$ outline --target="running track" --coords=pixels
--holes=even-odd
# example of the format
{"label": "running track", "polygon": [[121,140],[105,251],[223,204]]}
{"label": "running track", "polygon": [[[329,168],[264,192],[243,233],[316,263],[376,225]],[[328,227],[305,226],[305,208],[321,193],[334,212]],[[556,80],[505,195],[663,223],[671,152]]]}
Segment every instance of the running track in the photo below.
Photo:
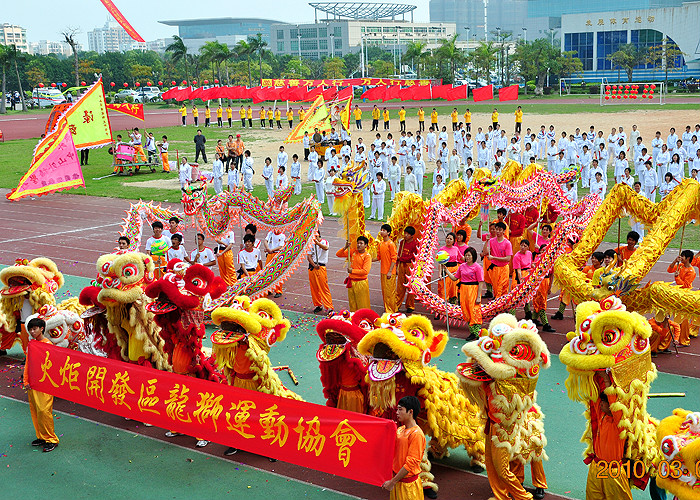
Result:
{"label": "running track", "polygon": [[[145,121],[141,121],[118,112],[109,112],[111,130],[125,130],[137,126],[141,128],[150,128],[175,126],[180,124],[180,114],[176,108],[169,109],[145,110]],[[5,140],[18,139],[38,138],[43,133],[48,115],[48,111],[44,114],[28,114],[23,116],[16,114],[0,116],[0,128],[5,136]],[[397,101],[384,103],[376,102],[378,106],[396,110],[405,105],[411,108],[441,106],[449,106],[460,107],[474,105],[474,101],[413,101],[401,102]],[[599,105],[595,99],[570,97],[537,101],[544,106],[563,104]],[[694,97],[672,97],[667,99],[667,103],[680,104],[700,104],[700,98]],[[355,101],[365,113],[371,110],[375,102],[363,102],[359,99]],[[237,115],[238,102],[234,106],[234,123],[238,123],[235,119]],[[308,108],[309,103],[292,103],[295,108],[301,104]],[[523,103],[530,104],[535,102],[524,99]],[[259,103],[264,106],[269,103]],[[191,115],[187,118],[191,122]],[[246,106],[250,103],[246,102]]]}
{"label": "running track", "polygon": [[[121,219],[129,204],[128,200],[64,194],[17,202],[5,202],[0,210],[0,264],[11,265],[17,257],[34,258],[40,256],[52,258],[64,273],[92,278],[96,275],[95,264],[98,257],[113,250]],[[281,462],[270,464],[266,459],[245,453],[240,453],[233,457],[235,461],[328,488],[361,498],[386,500],[386,493],[374,487],[324,474]],[[489,498],[490,490],[486,477],[434,463],[433,470],[440,479],[441,498],[446,499],[464,497],[464,484],[469,484],[469,492],[472,498]],[[138,427],[132,422],[62,400],[57,400],[55,410],[78,414],[87,419],[145,434],[165,442],[162,429]],[[663,355],[654,359],[660,371],[697,377],[700,372],[700,341],[694,340],[691,346],[680,351],[680,355]],[[285,284],[283,297],[276,300],[282,308],[311,313],[313,307],[309,300],[307,272],[305,266],[301,266]],[[335,309],[339,310],[347,307],[346,289],[342,282],[345,276],[342,259],[332,257],[329,262],[328,273]],[[574,328],[571,310],[566,310],[564,322],[552,322],[559,332],[542,335],[552,353],[557,353],[566,341],[564,333]],[[374,265],[370,279],[371,304],[375,310],[381,311],[382,304],[377,265]],[[332,249],[338,249],[343,243],[337,236],[337,220],[327,219],[322,229],[325,238],[329,240]],[[653,271],[654,279],[668,279],[668,274],[664,272],[668,262],[660,262]],[[20,400],[24,397],[20,388],[1,388],[2,394]],[[224,447],[212,443],[203,452],[215,456],[221,456]],[[451,335],[458,338],[466,338],[466,330],[451,328]],[[552,297],[549,302],[549,316],[555,311],[558,304],[558,297]],[[192,242],[195,233],[188,229],[185,233],[185,242]],[[0,357],[0,366],[9,364],[12,359]],[[375,234],[378,229],[377,224],[369,223],[369,229]],[[564,497],[548,493],[547,498],[560,499]],[[0,190],[1,196],[8,190]]]}

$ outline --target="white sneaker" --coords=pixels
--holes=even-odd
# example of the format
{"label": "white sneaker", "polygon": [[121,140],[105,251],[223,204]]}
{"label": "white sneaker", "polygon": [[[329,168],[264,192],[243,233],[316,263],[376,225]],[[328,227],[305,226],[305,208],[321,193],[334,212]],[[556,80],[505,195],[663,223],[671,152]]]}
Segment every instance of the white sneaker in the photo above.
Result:
{"label": "white sneaker", "polygon": [[142,424],[146,427],[152,427],[152,424],[146,423],[145,422]]}
{"label": "white sneaker", "polygon": [[165,434],[165,436],[170,438],[175,437],[182,435],[182,433],[175,432],[169,431],[168,430]]}
{"label": "white sneaker", "polygon": [[205,440],[198,440],[195,446],[199,448],[202,448],[208,445],[209,443],[209,441]]}

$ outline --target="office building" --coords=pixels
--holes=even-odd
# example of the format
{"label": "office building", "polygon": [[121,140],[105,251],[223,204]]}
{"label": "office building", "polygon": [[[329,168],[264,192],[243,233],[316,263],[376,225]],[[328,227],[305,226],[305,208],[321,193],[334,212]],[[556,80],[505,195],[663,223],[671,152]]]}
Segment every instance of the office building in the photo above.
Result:
{"label": "office building", "polygon": [[126,31],[115,21],[110,18],[102,28],[96,28],[88,32],[88,46],[89,50],[102,54],[106,52],[120,52],[132,50],[146,50],[146,43],[138,42],[132,39]]}
{"label": "office building", "polygon": [[225,44],[231,48],[240,41],[255,36],[260,33],[265,41],[270,45],[270,26],[274,24],[281,24],[280,21],[254,18],[212,18],[208,19],[196,19],[160,21],[161,24],[178,27],[178,34],[190,51],[197,52],[206,42],[215,41]]}
{"label": "office building", "polygon": [[4,45],[10,45],[14,44],[17,48],[19,50],[23,52],[28,52],[28,47],[25,28],[7,23],[3,23],[0,27],[0,43]]}

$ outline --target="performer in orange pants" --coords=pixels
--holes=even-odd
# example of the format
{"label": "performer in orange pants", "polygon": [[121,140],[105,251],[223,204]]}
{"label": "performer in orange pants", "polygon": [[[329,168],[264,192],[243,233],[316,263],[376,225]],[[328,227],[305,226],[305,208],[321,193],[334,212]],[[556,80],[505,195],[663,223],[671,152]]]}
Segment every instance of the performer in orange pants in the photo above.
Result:
{"label": "performer in orange pants", "polygon": [[[675,277],[675,283],[685,289],[691,289],[696,273],[692,265],[694,254],[689,250],[684,250],[669,266],[667,270],[670,273],[674,273]],[[680,346],[686,346],[690,345],[690,322],[686,318],[681,324],[680,336],[678,341]]]}
{"label": "performer in orange pants", "polygon": [[328,261],[328,257],[329,245],[327,240],[321,238],[320,232],[318,232],[314,240],[314,247],[310,251],[307,257],[309,264],[309,280],[312,300],[315,307],[314,312],[316,313],[321,312],[324,307],[327,313],[333,311],[332,297],[329,288],[326,268]]}
{"label": "performer in orange pants", "polygon": [[369,286],[368,285],[367,277],[371,268],[371,257],[367,251],[368,239],[364,236],[359,236],[356,242],[357,250],[350,249],[350,243],[346,241],[345,246],[336,252],[336,256],[343,258],[350,256],[350,263],[347,270],[348,276],[345,281],[346,287],[348,291],[349,308],[351,312],[361,309],[370,308]]}

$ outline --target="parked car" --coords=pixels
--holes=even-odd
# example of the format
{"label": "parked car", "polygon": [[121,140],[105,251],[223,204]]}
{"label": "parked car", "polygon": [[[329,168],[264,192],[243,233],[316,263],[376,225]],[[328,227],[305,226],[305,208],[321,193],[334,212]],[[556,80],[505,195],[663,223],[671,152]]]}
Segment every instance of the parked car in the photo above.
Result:
{"label": "parked car", "polygon": [[115,103],[127,102],[127,97],[130,96],[132,97],[132,103],[142,103],[144,99],[140,93],[135,91],[131,89],[123,89],[116,93],[115,98]]}
{"label": "parked car", "polygon": [[66,99],[59,89],[51,87],[47,88],[34,88],[32,91],[32,100],[42,108],[49,107],[66,102]]}
{"label": "parked car", "polygon": [[159,99],[162,93],[158,87],[152,86],[145,86],[141,87],[136,91],[142,99],[142,102],[151,102]]}

